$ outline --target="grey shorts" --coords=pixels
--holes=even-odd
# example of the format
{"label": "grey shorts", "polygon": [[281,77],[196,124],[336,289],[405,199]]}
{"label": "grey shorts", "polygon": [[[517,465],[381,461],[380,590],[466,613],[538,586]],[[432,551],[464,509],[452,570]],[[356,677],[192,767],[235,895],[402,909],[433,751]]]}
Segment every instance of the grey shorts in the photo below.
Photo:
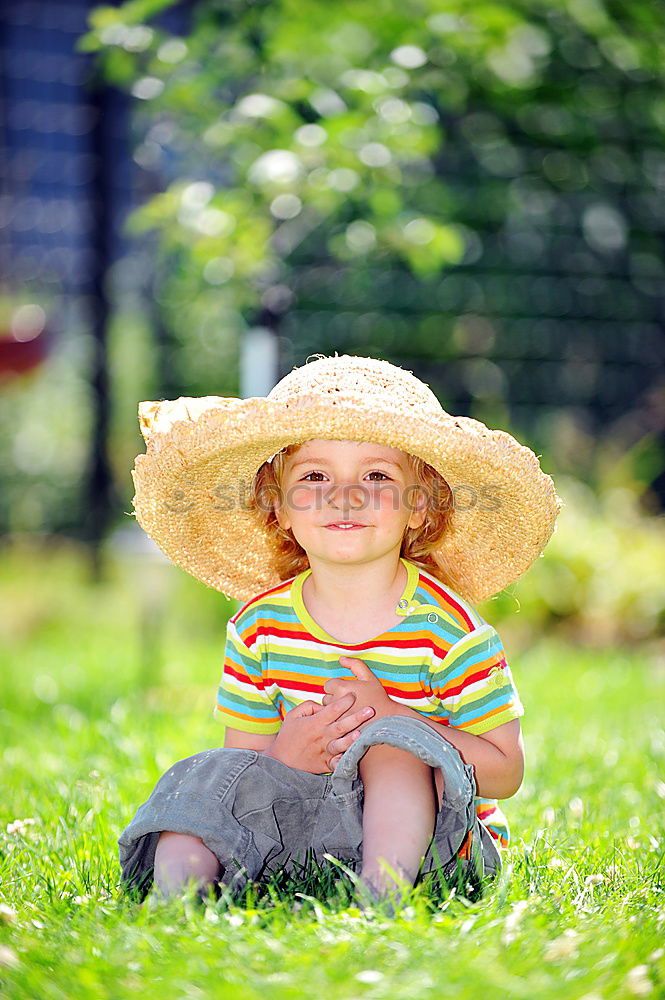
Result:
{"label": "grey shorts", "polygon": [[441,870],[445,878],[470,865],[476,877],[496,875],[502,863],[493,838],[477,818],[474,807],[475,785],[472,767],[464,764],[456,749],[422,720],[394,715],[370,723],[343,756],[332,775],[318,775],[296,769],[255,751],[242,749],[210,749],[176,763],[162,776],[149,799],[142,805],[119,839],[120,861],[124,884],[145,894],[151,886],[156,846],[161,832],[168,831],[198,836],[220,861],[224,883],[242,886],[246,880],[260,880],[277,870],[312,857],[320,861],[328,853],[356,870],[362,861],[362,826],[363,786],[358,774],[359,761],[370,746],[384,744],[406,750],[442,773],[445,791],[433,835],[421,872]]}

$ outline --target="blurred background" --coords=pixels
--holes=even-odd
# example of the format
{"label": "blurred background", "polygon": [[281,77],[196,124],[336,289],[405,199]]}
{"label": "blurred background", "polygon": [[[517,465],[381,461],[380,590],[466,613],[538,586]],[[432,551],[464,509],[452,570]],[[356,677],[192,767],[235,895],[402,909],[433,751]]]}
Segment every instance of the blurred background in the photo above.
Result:
{"label": "blurred background", "polygon": [[[101,7],[83,0],[5,0],[0,16],[2,122],[0,196],[0,579],[5,596],[0,638],[9,643],[51,626],[66,612],[138,622],[138,652],[145,683],[160,669],[162,632],[174,609],[191,626],[218,634],[231,605],[158,557],[131,519],[131,468],[143,445],[136,418],[137,401],[189,395],[257,395],[314,352],[371,355],[403,365],[430,385],[446,409],[510,431],[536,450],[565,502],[558,532],[534,569],[486,610],[519,647],[547,629],[592,647],[639,642],[658,653],[665,623],[665,314],[665,12],[650,0],[518,0],[469,4],[463,0],[253,0],[139,0]],[[55,700],[46,672],[38,698]]]}

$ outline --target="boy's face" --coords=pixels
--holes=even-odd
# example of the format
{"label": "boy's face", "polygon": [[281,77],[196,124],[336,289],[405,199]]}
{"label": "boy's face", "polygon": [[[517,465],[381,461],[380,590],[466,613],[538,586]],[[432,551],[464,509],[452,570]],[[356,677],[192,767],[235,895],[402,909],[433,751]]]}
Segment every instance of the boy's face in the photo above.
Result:
{"label": "boy's face", "polygon": [[285,457],[281,508],[275,512],[280,526],[291,530],[313,564],[318,560],[328,563],[363,564],[399,551],[406,527],[419,527],[425,518],[423,489],[416,486],[407,456],[397,449],[374,444],[345,441],[312,440],[304,444]]}

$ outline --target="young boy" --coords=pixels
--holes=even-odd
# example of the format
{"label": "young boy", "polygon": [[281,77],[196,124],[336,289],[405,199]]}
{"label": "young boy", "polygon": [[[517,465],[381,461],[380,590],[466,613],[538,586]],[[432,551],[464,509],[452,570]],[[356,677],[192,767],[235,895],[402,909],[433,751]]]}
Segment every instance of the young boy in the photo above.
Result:
{"label": "young boy", "polygon": [[[489,432],[475,421],[449,417],[423,383],[390,365],[365,359],[337,358],[316,361],[284,379],[267,400],[199,400],[201,412],[178,422],[168,404],[141,411],[150,450],[135,472],[138,518],[174,560],[214,586],[241,597],[258,581],[271,584],[231,619],[217,713],[226,726],[225,748],[179,762],[164,777],[121,839],[123,870],[130,881],[149,876],[153,863],[158,889],[169,895],[194,878],[201,889],[243,870],[253,879],[303,852],[332,853],[358,869],[367,889],[378,897],[415,880],[422,865],[447,869],[462,856],[490,874],[500,867],[494,839],[507,839],[507,828],[494,799],[512,796],[522,781],[521,707],[498,637],[463,598],[488,596],[523,572],[549,538],[558,506],[553,488],[532,454],[503,432]],[[252,477],[252,500],[246,510],[215,517],[209,499],[241,481],[243,469]],[[462,485],[479,499],[498,492],[504,509],[488,510],[482,499],[463,513],[455,509],[451,487]],[[188,495],[184,526],[162,514],[167,487]]]}

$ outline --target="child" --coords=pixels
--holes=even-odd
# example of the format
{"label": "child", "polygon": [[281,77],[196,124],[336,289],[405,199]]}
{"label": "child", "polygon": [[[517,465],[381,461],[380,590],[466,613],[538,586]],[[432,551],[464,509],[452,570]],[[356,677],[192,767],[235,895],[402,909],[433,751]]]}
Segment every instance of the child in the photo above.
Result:
{"label": "child", "polygon": [[120,839],[120,858],[126,882],[147,888],[153,875],[162,895],[175,894],[193,880],[202,892],[219,883],[257,878],[304,855],[333,854],[356,870],[370,895],[382,897],[438,866],[451,875],[461,860],[479,875],[493,875],[501,865],[496,843],[507,843],[508,831],[495,799],[512,796],[522,783],[523,753],[519,719],[523,711],[497,634],[466,601],[487,598],[518,578],[541,552],[553,529],[559,502],[535,455],[504,432],[490,431],[477,421],[448,416],[425,384],[397,367],[368,358],[320,358],[291,373],[264,399],[189,399],[141,405],[140,416],[149,451],[137,459],[134,475],[137,519],[174,562],[223,592],[249,602],[229,621],[225,661],[215,714],[226,726],[224,747],[179,762],[165,774]]}

